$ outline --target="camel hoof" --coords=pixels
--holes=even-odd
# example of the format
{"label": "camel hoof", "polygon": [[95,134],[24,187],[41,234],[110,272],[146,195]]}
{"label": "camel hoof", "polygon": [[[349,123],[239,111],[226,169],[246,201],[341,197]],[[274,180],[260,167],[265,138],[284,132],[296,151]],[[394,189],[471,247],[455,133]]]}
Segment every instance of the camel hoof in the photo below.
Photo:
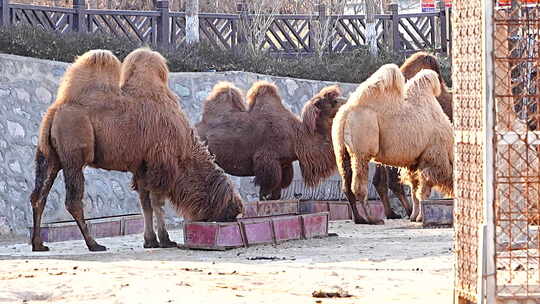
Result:
{"label": "camel hoof", "polygon": [[177,243],[169,240],[168,241],[162,242],[161,241],[159,247],[162,248],[172,248],[177,247]]}
{"label": "camel hoof", "polygon": [[423,219],[422,216],[418,216],[415,221],[418,222],[422,222]]}
{"label": "camel hoof", "polygon": [[378,220],[371,223],[371,224],[376,225],[384,225],[385,221],[384,223],[384,220],[380,219],[382,220]]}
{"label": "camel hoof", "polygon": [[145,248],[160,248],[160,245],[156,239],[152,239],[150,240],[145,240],[143,246]]}
{"label": "camel hoof", "polygon": [[364,219],[355,219],[354,222],[356,224],[369,224],[369,222]]}
{"label": "camel hoof", "polygon": [[46,246],[42,244],[36,244],[38,245],[33,245],[32,247],[32,251],[36,252],[40,252],[49,251],[49,248]]}
{"label": "camel hoof", "polygon": [[93,245],[88,247],[91,252],[96,252],[105,251],[107,250],[105,246],[100,245],[96,243],[96,244]]}

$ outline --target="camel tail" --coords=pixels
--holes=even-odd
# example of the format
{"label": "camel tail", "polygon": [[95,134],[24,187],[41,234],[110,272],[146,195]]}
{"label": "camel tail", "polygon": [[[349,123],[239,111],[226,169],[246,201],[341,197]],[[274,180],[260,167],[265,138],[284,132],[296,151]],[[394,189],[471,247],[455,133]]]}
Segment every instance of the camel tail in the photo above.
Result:
{"label": "camel tail", "polygon": [[258,97],[272,96],[277,98],[277,99],[281,100],[278,90],[276,85],[267,81],[256,81],[247,93],[247,103],[250,110],[256,106],[256,102]]}
{"label": "camel tail", "polygon": [[334,150],[334,154],[336,159],[336,164],[339,172],[342,177],[345,176],[346,170],[347,170],[346,166],[345,161],[349,157],[345,141],[345,132],[346,122],[349,112],[349,108],[346,104],[340,108],[333,121],[332,128],[332,142]]}
{"label": "camel tail", "polygon": [[39,131],[39,136],[37,148],[37,151],[41,152],[45,157],[55,156],[56,154],[51,144],[50,139],[51,128],[53,123],[57,108],[55,107],[50,107],[43,118]]}

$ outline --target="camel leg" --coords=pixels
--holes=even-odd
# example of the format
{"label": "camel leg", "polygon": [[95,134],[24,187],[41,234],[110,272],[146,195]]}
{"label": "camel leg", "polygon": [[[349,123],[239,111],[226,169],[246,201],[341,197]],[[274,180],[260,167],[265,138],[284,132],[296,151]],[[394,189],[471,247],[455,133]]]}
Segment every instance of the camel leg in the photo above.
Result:
{"label": "camel leg", "polygon": [[[428,199],[431,193],[432,187],[429,182],[422,180],[419,185],[419,188],[416,194],[418,197],[417,196],[417,201],[421,202],[422,201]],[[422,214],[420,208],[420,203],[419,206],[419,211],[417,216],[415,220],[417,222],[422,222],[423,218],[422,219]]]}
{"label": "camel leg", "polygon": [[419,181],[416,175],[416,172],[412,173],[410,173],[411,175],[410,179],[411,187],[411,194],[412,192],[411,198],[413,202],[413,206],[412,211],[410,216],[410,220],[413,222],[417,220],[416,219],[420,213],[420,203],[416,194],[418,190],[419,186]]}
{"label": "camel leg", "polygon": [[90,234],[84,219],[83,203],[82,202],[84,191],[84,177],[81,166],[76,168],[64,168],[64,177],[66,188],[66,199],[65,203],[67,209],[76,221],[85,240],[87,246],[90,251],[105,251],[106,247],[98,244]]}
{"label": "camel leg", "polygon": [[52,158],[47,159],[42,152],[38,150],[36,157],[36,169],[35,188],[31,195],[31,202],[33,213],[33,229],[31,241],[32,245],[32,251],[49,251],[48,247],[43,245],[43,242],[41,236],[41,220],[44,208],[46,204],[47,198],[57,176],[59,169],[58,159]]}
{"label": "camel leg", "polygon": [[357,199],[361,204],[360,205],[363,209],[366,215],[369,224],[384,224],[384,220],[378,220],[372,217],[371,212],[366,200],[368,191],[368,176],[369,166],[368,168],[369,160],[367,159],[359,159],[353,156],[351,159],[352,177],[351,187],[354,194]]}
{"label": "camel leg", "polygon": [[399,173],[397,168],[392,167],[388,169],[388,184],[390,189],[398,198],[402,206],[406,211],[409,216],[411,215],[412,211],[412,207],[409,202],[406,196],[403,183],[402,185],[399,178]]}
{"label": "camel leg", "polygon": [[162,197],[154,193],[150,193],[152,208],[155,213],[156,217],[157,229],[159,241],[159,246],[162,248],[168,248],[177,247],[177,243],[170,240],[168,233],[165,226],[164,213],[163,208],[165,201]]}
{"label": "camel leg", "polygon": [[150,195],[148,191],[144,189],[142,185],[139,185],[138,188],[140,200],[141,208],[143,212],[144,222],[144,239],[143,248],[159,248],[159,244],[153,227],[153,210],[152,205],[150,199]]}
{"label": "camel leg", "polygon": [[341,172],[342,178],[342,185],[343,189],[342,190],[345,194],[350,204],[352,212],[353,218],[355,224],[368,224],[368,221],[362,217],[360,215],[357,208],[356,201],[356,197],[353,192],[351,188],[352,180],[352,170],[350,161],[350,157],[347,152],[342,158],[342,165],[341,163],[342,168]]}
{"label": "camel leg", "polygon": [[281,177],[281,186],[273,190],[270,199],[273,200],[277,200],[281,199],[281,193],[282,189],[286,188],[292,183],[293,177],[293,169],[292,164],[284,164],[286,165],[282,165],[281,170],[282,170]]}
{"label": "camel leg", "polygon": [[[277,189],[281,190],[280,186],[282,181],[282,169],[279,161],[274,156],[270,154],[266,151],[262,152],[259,152],[255,154],[253,162],[254,162],[255,184],[260,186],[259,199],[262,200],[272,199],[272,194],[277,192],[276,188]],[[281,193],[278,195],[281,196]]]}
{"label": "camel leg", "polygon": [[377,165],[375,173],[372,182],[376,189],[383,204],[386,218],[389,219],[397,219],[402,218],[395,213],[392,209],[390,204],[390,200],[388,194],[388,170],[391,168],[387,168],[382,165]]}

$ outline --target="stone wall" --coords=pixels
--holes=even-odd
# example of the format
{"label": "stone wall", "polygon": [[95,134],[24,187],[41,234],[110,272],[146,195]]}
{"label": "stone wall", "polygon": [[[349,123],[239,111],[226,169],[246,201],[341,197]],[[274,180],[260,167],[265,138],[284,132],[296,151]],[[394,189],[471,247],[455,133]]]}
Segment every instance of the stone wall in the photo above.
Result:
{"label": "stone wall", "polygon": [[[34,184],[34,156],[40,121],[48,106],[53,102],[60,79],[68,65],[64,63],[0,54],[0,235],[10,233],[23,234],[32,221],[32,215],[29,197]],[[241,72],[208,72],[204,73],[171,73],[170,86],[180,97],[182,106],[192,123],[199,122],[201,115],[203,101],[217,81],[224,80],[231,81],[244,90],[248,89],[253,82],[262,79],[274,82],[279,88],[286,106],[294,112],[299,114],[304,103],[323,87],[335,83],[277,77]],[[84,200],[86,217],[109,216],[140,212],[136,193],[130,189],[130,174],[87,168],[85,172],[85,193]],[[64,207],[65,194],[62,174],[60,174],[51,192],[45,209],[43,222],[49,222],[72,219]],[[303,198],[338,199],[343,198],[338,186],[339,176],[335,175],[317,189],[305,189],[302,184],[299,169],[296,164],[295,171],[294,192],[303,189]],[[256,200],[258,191],[254,186],[251,178],[232,177],[245,200]],[[355,84],[341,84],[345,97],[356,88]],[[170,207],[167,211],[169,223],[178,223],[181,219],[173,214]],[[286,191],[287,196],[293,196],[292,191]],[[369,196],[375,196],[372,188]]]}

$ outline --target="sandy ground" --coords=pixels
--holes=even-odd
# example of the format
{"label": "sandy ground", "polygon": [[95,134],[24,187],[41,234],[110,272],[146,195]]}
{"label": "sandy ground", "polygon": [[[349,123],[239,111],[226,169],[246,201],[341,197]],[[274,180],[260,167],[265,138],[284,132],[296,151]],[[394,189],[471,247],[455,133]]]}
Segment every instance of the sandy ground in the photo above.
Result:
{"label": "sandy ground", "polygon": [[[142,235],[98,239],[109,251],[102,253],[89,253],[82,241],[48,243],[51,251],[46,253],[33,253],[25,240],[0,242],[0,303],[274,303],[452,303],[453,278],[452,229],[424,229],[405,220],[388,220],[384,226],[355,225],[350,222],[335,222],[330,224],[330,232],[338,233],[338,237],[310,240],[292,241],[277,245],[257,246],[226,251],[202,251],[178,249],[142,249]],[[346,298],[313,298],[312,293],[318,290],[333,292],[340,288],[353,296]],[[170,232],[173,240],[181,241],[183,237],[180,229]],[[276,257],[280,260],[250,260],[256,257]]]}

